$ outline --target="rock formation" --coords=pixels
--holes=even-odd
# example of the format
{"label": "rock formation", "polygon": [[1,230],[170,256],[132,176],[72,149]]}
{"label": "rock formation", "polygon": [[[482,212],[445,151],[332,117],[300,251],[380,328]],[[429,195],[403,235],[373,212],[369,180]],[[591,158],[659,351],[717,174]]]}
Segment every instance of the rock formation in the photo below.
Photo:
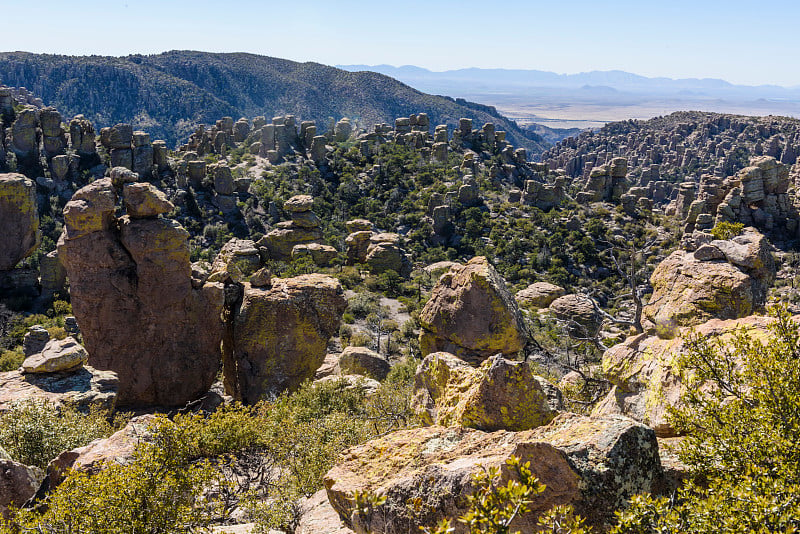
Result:
{"label": "rock formation", "polygon": [[12,505],[20,507],[35,494],[39,486],[39,477],[34,469],[9,459],[0,457],[0,518],[6,519],[8,515],[8,508]]}
{"label": "rock formation", "polygon": [[120,382],[115,372],[103,371],[87,366],[82,366],[72,371],[34,374],[12,371],[0,373],[0,412],[8,410],[12,404],[25,400],[47,400],[58,405],[71,404],[83,411],[87,411],[93,406],[105,409],[114,409]]}
{"label": "rock formation", "polygon": [[524,289],[519,291],[515,295],[515,299],[519,305],[534,308],[548,308],[554,300],[560,297],[564,296],[565,292],[564,288],[547,282],[535,282]]}
{"label": "rock formation", "polygon": [[45,345],[40,353],[31,355],[26,358],[22,364],[22,368],[25,373],[40,373],[69,372],[83,366],[88,360],[88,354],[84,348],[72,337],[68,337],[62,340],[51,340]]}
{"label": "rock formation", "polygon": [[[648,425],[661,437],[675,436],[675,432],[668,420],[667,414],[668,406],[680,406],[680,398],[687,388],[677,369],[677,362],[687,349],[688,341],[691,337],[691,328],[683,327],[676,330],[672,339],[665,339],[645,333],[630,337],[623,342],[612,347],[605,352],[602,362],[603,375],[614,385],[611,391],[595,408],[593,413],[597,415],[622,414]],[[769,317],[749,316],[741,319],[729,320],[712,319],[694,327],[695,335],[726,343],[732,341],[737,330],[746,329],[757,338],[766,340]]]}
{"label": "rock formation", "polygon": [[0,230],[0,271],[13,269],[19,261],[29,256],[39,245],[40,236],[35,183],[21,174],[0,174]]}
{"label": "rock formation", "polygon": [[379,380],[385,379],[391,368],[389,361],[379,354],[365,347],[348,346],[342,352],[338,360],[338,367],[341,374],[346,375],[360,375]]}
{"label": "rock formation", "polygon": [[257,244],[265,249],[267,257],[275,260],[286,261],[291,259],[294,246],[313,243],[322,243],[322,232],[319,219],[312,211],[313,199],[310,195],[297,195],[286,201],[283,208],[290,216],[292,220],[278,223],[277,228],[269,232]]}
{"label": "rock formation", "polygon": [[[620,416],[590,417],[563,413],[548,425],[527,431],[514,433],[501,431],[489,433],[467,428],[433,426],[399,431],[350,449],[342,456],[340,462],[326,474],[324,480],[330,502],[348,526],[358,533],[404,533],[417,530],[420,525],[431,526],[444,517],[459,517],[467,511],[465,495],[472,490],[471,475],[481,468],[497,467],[509,477],[505,460],[513,455],[531,463],[531,471],[546,487],[545,492],[533,501],[530,512],[519,516],[512,525],[513,530],[534,531],[538,515],[557,504],[573,504],[578,512],[598,525],[611,518],[613,511],[624,505],[633,494],[650,491],[663,475],[655,435],[651,429]],[[354,503],[351,497],[355,491],[371,491],[387,497],[386,503],[364,514],[354,514]],[[461,523],[453,523],[457,533],[467,532],[467,527]],[[406,504],[417,497],[422,502],[416,509]]]}
{"label": "rock formation", "polygon": [[574,337],[580,339],[588,339],[596,336],[602,324],[602,319],[595,305],[589,296],[574,294],[569,294],[558,298],[551,302],[549,309],[556,318],[566,323],[569,334]]}
{"label": "rock formation", "polygon": [[650,280],[654,291],[644,311],[645,317],[666,333],[674,326],[697,325],[712,318],[733,319],[744,317],[763,307],[768,290],[775,278],[775,267],[767,239],[753,228],[747,228],[743,234],[728,240],[715,240],[702,245],[693,252],[677,250],[655,268]]}
{"label": "rock formation", "polygon": [[120,378],[119,404],[123,406],[138,405],[182,405],[207,391],[220,367],[222,327],[219,317],[222,310],[223,292],[221,284],[208,284],[193,290],[186,231],[175,222],[156,216],[170,207],[147,186],[127,185],[123,191],[126,206],[149,206],[119,218],[115,216],[120,185],[132,178],[120,169],[113,169],[111,178],[99,180],[79,190],[64,209],[65,229],[59,241],[59,254],[69,275],[73,310],[79,322],[91,365],[97,368],[116,371]]}
{"label": "rock formation", "polygon": [[523,323],[518,307],[508,291],[502,278],[484,257],[475,257],[463,266],[456,266],[442,276],[432,291],[430,299],[421,312],[419,318],[422,329],[420,335],[420,345],[423,355],[440,351],[449,352],[474,365],[497,353],[512,355],[521,350],[525,344]]}
{"label": "rock formation", "polygon": [[427,355],[417,369],[412,408],[426,425],[452,426],[456,425],[488,431],[503,430],[519,431],[532,429],[549,423],[561,407],[557,400],[554,407],[549,404],[547,390],[554,391],[557,398],[561,395],[553,386],[549,386],[544,379],[534,376],[526,363],[509,361],[498,355],[490,357],[477,369],[449,353],[438,352]]}
{"label": "rock formation", "polygon": [[244,284],[241,304],[234,316],[232,336],[226,340],[226,382],[235,398],[250,404],[287,390],[295,390],[304,380],[312,378],[324,359],[329,338],[338,330],[341,317],[347,305],[339,281],[324,275],[313,274],[283,279],[273,279],[271,288],[256,288],[248,283]]}

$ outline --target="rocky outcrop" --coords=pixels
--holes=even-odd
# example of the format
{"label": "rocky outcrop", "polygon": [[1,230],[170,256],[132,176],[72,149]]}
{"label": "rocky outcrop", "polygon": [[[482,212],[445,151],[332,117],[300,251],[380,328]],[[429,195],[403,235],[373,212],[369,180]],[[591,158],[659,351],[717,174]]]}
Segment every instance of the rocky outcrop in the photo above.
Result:
{"label": "rocky outcrop", "polygon": [[40,400],[52,402],[58,405],[69,404],[76,406],[80,411],[87,411],[93,406],[110,410],[115,406],[119,384],[117,374],[111,371],[103,371],[86,366],[82,366],[72,371],[48,373],[23,373],[18,370],[0,373],[0,412],[8,410],[13,403],[28,400]]}
{"label": "rocky outcrop", "polygon": [[767,239],[753,228],[747,228],[743,235],[725,241],[719,240],[712,241],[693,252],[677,250],[657,266],[650,279],[654,290],[644,311],[644,316],[655,324],[658,331],[667,336],[674,326],[687,326],[700,324],[712,318],[733,319],[744,317],[763,307],[768,290],[774,280],[775,268]]}
{"label": "rocky outcrop", "polygon": [[300,518],[294,534],[353,534],[353,531],[345,526],[338,514],[333,508],[328,501],[326,491],[323,489],[308,498],[303,500],[300,504]]}
{"label": "rocky outcrop", "polygon": [[11,174],[0,174],[0,230],[0,271],[13,269],[18,262],[27,257],[38,247],[40,238],[35,183],[21,174]]}
{"label": "rocky outcrop", "polygon": [[485,257],[475,257],[462,266],[453,267],[439,279],[419,317],[421,327],[420,344],[423,355],[440,351],[449,352],[475,365],[495,354],[515,354],[524,347],[524,328],[520,312],[503,279]]}
{"label": "rocky outcrop", "polygon": [[31,355],[24,360],[22,368],[25,373],[42,373],[65,372],[73,371],[82,366],[88,361],[88,354],[84,348],[73,337],[68,337],[62,340],[51,340],[45,345],[40,353]]}
{"label": "rocky outcrop", "polygon": [[[527,430],[550,423],[560,406],[550,406],[544,379],[534,376],[526,363],[509,361],[498,355],[489,358],[477,369],[448,353],[438,352],[427,355],[417,369],[412,407],[424,424],[444,426],[458,425],[487,431],[502,430]],[[549,389],[556,390],[552,385]]]}
{"label": "rocky outcrop", "polygon": [[[223,302],[223,285],[207,283],[198,289],[193,289],[189,257],[188,234],[177,222],[151,215],[153,210],[139,211],[116,218],[118,187],[132,179],[123,170],[113,169],[112,178],[99,180],[79,190],[65,208],[65,228],[58,245],[59,254],[69,275],[73,310],[79,322],[91,365],[99,369],[116,371],[120,381],[118,403],[123,406],[140,405],[180,406],[206,392],[212,383],[220,366],[222,325],[219,319]],[[137,195],[146,197],[136,205],[162,205],[160,198],[147,198],[150,188],[135,188]],[[129,184],[127,198],[131,199]]]}
{"label": "rocky outcrop", "polygon": [[591,170],[582,191],[577,195],[576,200],[580,203],[596,202],[600,201],[609,202],[614,202],[619,201],[622,195],[626,193],[630,183],[626,179],[628,168],[628,161],[624,158],[615,158],[608,164],[602,165]]}
{"label": "rocky outcrop", "polygon": [[368,348],[364,347],[348,346],[342,352],[338,360],[338,367],[341,374],[346,375],[351,374],[364,376],[378,380],[384,380],[392,368],[388,360],[376,352]]}
{"label": "rocky outcrop", "polygon": [[[687,339],[692,331],[688,327],[678,329],[670,340],[645,333],[630,337],[623,342],[608,349],[603,355],[602,366],[604,376],[614,386],[607,397],[598,404],[593,413],[597,415],[624,414],[653,428],[660,437],[674,436],[675,432],[668,420],[667,414],[669,406],[679,406],[681,396],[685,391],[686,385],[682,380],[676,364],[687,349]],[[769,317],[751,316],[735,320],[724,320],[714,319],[694,327],[696,335],[726,343],[732,341],[736,330],[745,329],[756,337],[766,340]]]}
{"label": "rocky outcrop", "polygon": [[264,249],[265,256],[274,260],[287,261],[291,259],[293,250],[296,245],[315,243],[321,243],[323,237],[319,219],[311,210],[313,206],[313,198],[308,195],[297,195],[284,202],[284,209],[290,216],[292,220],[278,223],[277,228],[271,231],[258,241],[258,246]]}
{"label": "rocky outcrop", "polygon": [[212,264],[212,271],[208,278],[209,282],[219,282],[224,283],[229,282],[242,283],[260,269],[262,258],[253,240],[238,239],[234,238],[227,242],[222,248]]}
{"label": "rocky outcrop", "polygon": [[565,295],[565,291],[562,287],[546,282],[536,282],[531,284],[526,288],[515,293],[515,299],[519,305],[532,308],[547,308],[556,299]]}
{"label": "rocky outcrop", "polygon": [[[512,529],[533,533],[538,515],[557,504],[573,504],[577,512],[599,525],[611,518],[613,511],[624,505],[633,494],[650,491],[662,476],[655,433],[650,429],[621,416],[591,417],[563,413],[546,426],[522,432],[484,432],[467,428],[433,426],[399,431],[350,449],[343,454],[339,463],[326,474],[324,481],[330,503],[349,527],[359,533],[369,532],[399,534],[417,530],[420,525],[431,526],[444,517],[459,517],[467,511],[466,495],[475,490],[470,476],[481,468],[498,467],[505,479],[512,476],[504,462],[511,456],[517,456],[524,462],[530,461],[532,472],[547,489],[531,503],[531,511],[518,517],[512,525]],[[369,491],[385,496],[386,503],[365,515],[356,513],[355,504],[350,498],[357,491]],[[468,527],[455,521],[455,533],[466,533]],[[411,499],[419,499],[420,506],[410,508],[407,504]]]}
{"label": "rocky outcrop", "polygon": [[341,285],[336,279],[324,275],[312,274],[293,278],[273,279],[271,288],[256,288],[248,283],[244,284],[241,304],[234,313],[232,335],[225,341],[226,383],[234,397],[246,403],[254,403],[263,398],[273,396],[287,390],[294,390],[305,380],[311,378],[323,362],[329,338],[338,330],[341,317],[347,305]]}
{"label": "rocky outcrop", "polygon": [[401,238],[398,234],[383,232],[371,234],[364,261],[369,267],[370,271],[375,274],[380,274],[385,272],[391,270],[403,276],[408,276],[411,271],[411,265],[400,245]]}

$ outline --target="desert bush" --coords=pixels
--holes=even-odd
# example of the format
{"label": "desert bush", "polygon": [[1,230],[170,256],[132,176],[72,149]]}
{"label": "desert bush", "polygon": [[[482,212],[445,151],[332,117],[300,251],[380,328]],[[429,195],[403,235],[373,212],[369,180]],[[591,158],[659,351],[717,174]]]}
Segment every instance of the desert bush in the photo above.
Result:
{"label": "desert bush", "polygon": [[712,228],[710,232],[715,239],[722,240],[727,240],[739,235],[740,235],[744,227],[744,223],[732,223],[725,221],[721,221]]}
{"label": "desert bush", "polygon": [[61,452],[85,445],[97,438],[107,437],[119,428],[127,418],[123,414],[110,421],[108,411],[92,408],[86,415],[71,406],[59,406],[47,401],[28,400],[16,404],[0,415],[0,442],[9,454],[18,462],[43,468]]}
{"label": "desert bush", "polygon": [[22,348],[18,347],[13,350],[4,350],[0,352],[0,372],[13,371],[19,368],[22,364],[25,358]]}
{"label": "desert bush", "polygon": [[[694,478],[681,489],[674,500],[641,496],[633,500],[630,508],[620,514],[615,533],[674,532],[794,532],[800,530],[800,391],[796,388],[800,378],[800,332],[785,307],[772,311],[775,318],[766,336],[760,337],[746,331],[739,331],[728,344],[697,336],[690,340],[687,353],[680,361],[688,387],[683,399],[683,407],[673,410],[671,417],[675,428],[687,434],[680,451],[680,458],[691,467]],[[711,385],[701,392],[700,383]]]}

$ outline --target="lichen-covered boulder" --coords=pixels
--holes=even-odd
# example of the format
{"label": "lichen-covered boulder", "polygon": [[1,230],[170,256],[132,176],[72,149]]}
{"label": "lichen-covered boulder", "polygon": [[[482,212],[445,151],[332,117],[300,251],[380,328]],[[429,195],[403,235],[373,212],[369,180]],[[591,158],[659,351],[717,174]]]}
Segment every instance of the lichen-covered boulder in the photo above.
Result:
{"label": "lichen-covered boulder", "polygon": [[132,218],[154,218],[161,214],[168,213],[174,208],[174,205],[168,201],[165,194],[151,184],[144,182],[134,183],[125,184],[123,190],[123,201],[127,214]]}
{"label": "lichen-covered boulder", "polygon": [[709,245],[720,251],[725,259],[718,259],[719,255],[705,253],[675,251],[657,266],[651,277],[653,293],[643,311],[645,317],[654,323],[659,333],[668,336],[673,327],[698,325],[713,318],[724,319],[735,319],[745,317],[763,307],[768,290],[775,278],[775,267],[766,238],[754,229],[748,229],[744,234],[727,241],[716,240]]}
{"label": "lichen-covered boulder", "polygon": [[465,264],[453,267],[439,279],[419,317],[421,328],[420,345],[423,355],[440,351],[449,352],[474,365],[495,354],[516,354],[525,345],[523,324],[521,314],[503,279],[485,257],[475,257]]}
{"label": "lichen-covered boulder", "polygon": [[36,195],[36,188],[33,181],[20,174],[0,174],[0,271],[13,269],[18,262],[27,257],[38,247],[40,238],[38,213]]}
{"label": "lichen-covered boulder", "polygon": [[88,361],[88,354],[83,346],[81,346],[73,337],[67,337],[62,340],[50,340],[45,346],[41,352],[30,356],[24,360],[22,367],[25,373],[50,373],[55,372],[70,371],[82,366]]}
{"label": "lichen-covered boulder", "polygon": [[250,240],[233,238],[224,245],[212,264],[212,271],[207,280],[214,282],[233,282],[240,283],[260,269],[261,265],[261,256],[254,242]]}
{"label": "lichen-covered boulder", "polygon": [[449,353],[438,352],[427,355],[417,369],[412,407],[424,424],[446,426],[458,425],[487,431],[504,430],[518,431],[531,429],[549,423],[556,415],[554,408],[550,406],[548,396],[541,383],[543,379],[534,376],[526,363],[509,361],[498,355],[489,358],[477,369]]}
{"label": "lichen-covered boulder", "polygon": [[[368,532],[398,534],[417,531],[420,526],[431,526],[443,518],[459,517],[468,510],[466,497],[475,490],[471,476],[483,468],[498,467],[505,481],[512,476],[504,462],[513,455],[531,464],[531,471],[547,489],[531,502],[531,511],[516,517],[511,529],[534,533],[538,516],[555,505],[573,504],[578,512],[598,525],[606,521],[636,493],[649,492],[662,476],[656,436],[652,430],[627,418],[618,416],[590,417],[573,414],[561,414],[548,425],[522,432],[499,431],[490,433],[468,428],[432,426],[398,431],[347,450],[324,478],[329,501],[350,529],[363,534]],[[385,504],[365,514],[355,514],[355,504],[351,498],[356,491],[377,493],[386,497]],[[455,533],[466,533],[469,529],[463,523],[454,523]],[[420,506],[408,506],[409,502],[417,499]]]}
{"label": "lichen-covered boulder", "polygon": [[391,369],[391,365],[386,358],[366,347],[347,346],[342,352],[338,360],[338,367],[342,375],[352,374],[361,375],[378,380],[383,380],[388,374]]}
{"label": "lichen-covered boulder", "polygon": [[[666,339],[645,333],[630,337],[623,342],[608,349],[603,355],[602,364],[603,375],[613,384],[612,391],[594,408],[595,415],[622,414],[648,425],[661,437],[675,436],[675,430],[668,421],[668,407],[679,406],[681,396],[685,391],[686,385],[682,380],[677,368],[677,362],[687,349],[687,341],[692,331],[689,327],[676,329],[673,337]],[[757,337],[761,337],[766,341],[767,329],[770,319],[764,316],[750,316],[745,318],[734,320],[713,319],[693,328],[696,335],[725,342],[731,341],[736,330],[745,329]],[[800,323],[800,316],[795,319]]]}
{"label": "lichen-covered boulder", "polygon": [[312,274],[283,279],[273,279],[270,288],[256,288],[245,282],[241,305],[234,315],[232,336],[224,343],[226,384],[234,397],[247,403],[254,403],[263,398],[276,395],[284,391],[297,389],[303,381],[311,378],[324,361],[328,340],[338,329],[342,315],[347,305],[341,285],[338,280],[324,275]]}

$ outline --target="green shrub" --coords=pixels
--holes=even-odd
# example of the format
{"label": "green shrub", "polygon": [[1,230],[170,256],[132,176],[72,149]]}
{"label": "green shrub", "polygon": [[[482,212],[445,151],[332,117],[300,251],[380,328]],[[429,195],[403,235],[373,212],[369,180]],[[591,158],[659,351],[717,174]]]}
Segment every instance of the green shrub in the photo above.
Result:
{"label": "green shrub", "polygon": [[732,223],[725,221],[721,221],[712,228],[710,232],[715,239],[720,240],[727,240],[739,235],[740,235],[744,227],[744,223]]}
{"label": "green shrub", "polygon": [[19,368],[22,364],[25,358],[21,348],[19,347],[13,350],[3,350],[0,354],[0,372],[13,371]]}
{"label": "green shrub", "polygon": [[107,437],[117,429],[126,419],[121,415],[109,423],[109,414],[105,411],[94,408],[84,415],[72,406],[59,406],[47,401],[27,400],[16,404],[0,415],[0,442],[13,459],[22,463],[43,468],[61,452],[85,445],[97,438]]}
{"label": "green shrub", "polygon": [[[772,310],[776,320],[770,325],[768,334],[760,339],[746,331],[739,331],[728,345],[699,336],[690,339],[687,352],[680,362],[688,384],[682,407],[673,411],[671,417],[675,428],[687,434],[680,451],[680,457],[692,470],[695,479],[686,484],[672,501],[642,496],[633,500],[630,509],[620,514],[615,533],[684,532],[722,533],[735,532],[796,532],[800,527],[800,389],[800,333],[786,309]],[[701,390],[698,386],[703,383],[710,385]]]}

